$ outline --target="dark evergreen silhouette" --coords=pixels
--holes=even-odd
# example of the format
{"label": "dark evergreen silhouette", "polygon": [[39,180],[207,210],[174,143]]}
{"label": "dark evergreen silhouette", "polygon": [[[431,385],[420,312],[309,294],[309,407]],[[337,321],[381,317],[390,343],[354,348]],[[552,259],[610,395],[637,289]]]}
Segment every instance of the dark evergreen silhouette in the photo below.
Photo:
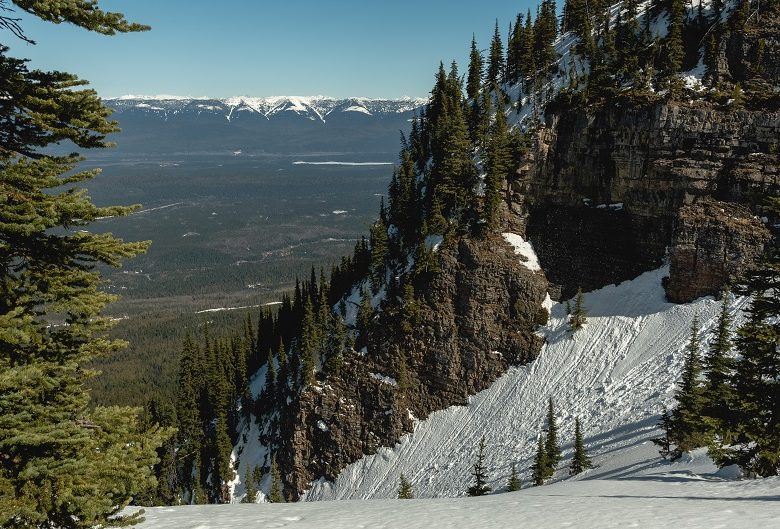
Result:
{"label": "dark evergreen silhouette", "polygon": [[472,476],[474,477],[474,483],[468,488],[467,493],[470,496],[480,496],[488,494],[492,489],[487,483],[487,477],[485,469],[485,440],[483,435],[480,441],[478,449],[477,459],[473,466]]}
{"label": "dark evergreen silhouette", "polygon": [[672,452],[671,451],[672,443],[671,439],[672,431],[672,419],[668,410],[665,406],[660,419],[657,425],[662,431],[662,435],[660,437],[652,439],[653,443],[659,446],[659,452],[662,457],[666,458],[670,456]]}
{"label": "dark evergreen silhouette", "polygon": [[694,318],[681,379],[675,396],[678,403],[672,413],[670,439],[674,446],[671,455],[673,459],[677,459],[684,453],[707,444],[706,437],[706,427],[702,418],[704,405],[704,390],[701,378],[702,372],[698,317]]}
{"label": "dark evergreen silhouette", "polygon": [[575,418],[574,452],[569,471],[571,475],[575,475],[592,468],[592,463],[585,450],[584,441],[579,418]]}
{"label": "dark evergreen silhouette", "polygon": [[[586,321],[587,314],[584,305],[584,295],[581,288],[579,288],[575,299],[575,304],[570,316],[569,321],[572,332],[575,332],[583,328]],[[567,308],[569,305],[567,300],[567,302]]]}
{"label": "dark evergreen silhouette", "polygon": [[271,503],[284,503],[284,498],[282,488],[282,481],[276,458],[275,456],[272,460],[270,469],[271,481],[271,485],[268,500]]}
{"label": "dark evergreen silhouette", "polygon": [[488,87],[499,86],[503,83],[504,77],[504,53],[502,40],[499,29],[498,21],[496,19],[494,34],[491,42],[488,63],[486,78],[486,84]]}
{"label": "dark evergreen silhouette", "polygon": [[548,410],[546,419],[547,425],[547,431],[544,454],[547,465],[545,475],[545,479],[551,478],[554,474],[562,458],[561,449],[559,444],[557,420],[555,414],[553,399],[550,397],[548,403]]}
{"label": "dark evergreen silhouette", "polygon": [[542,486],[547,478],[549,464],[546,456],[545,447],[545,441],[544,436],[540,435],[538,439],[537,449],[532,467],[532,481],[535,486]]}
{"label": "dark evergreen silhouette", "polygon": [[513,462],[511,466],[511,473],[507,485],[507,490],[511,492],[517,491],[521,489],[522,483],[518,475],[516,467],[516,463]]}

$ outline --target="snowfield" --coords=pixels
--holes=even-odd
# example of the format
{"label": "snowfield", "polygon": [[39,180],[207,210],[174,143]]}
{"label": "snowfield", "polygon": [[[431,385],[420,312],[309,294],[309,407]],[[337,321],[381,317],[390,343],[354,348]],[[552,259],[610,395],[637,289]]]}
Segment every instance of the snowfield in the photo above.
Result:
{"label": "snowfield", "polygon": [[[422,421],[393,448],[386,448],[345,468],[335,482],[315,482],[302,503],[176,507],[148,509],[144,528],[223,528],[244,526],[317,528],[396,527],[578,527],[591,528],[624,527],[663,528],[780,527],[780,478],[740,480],[735,469],[718,470],[701,450],[672,463],[662,460],[650,439],[658,434],[655,424],[664,405],[670,405],[683,362],[684,351],[694,315],[700,318],[702,339],[708,340],[721,304],[709,297],[682,306],[665,302],[661,281],[669,269],[662,268],[621,284],[609,286],[584,295],[589,320],[585,328],[573,335],[569,332],[564,304],[552,304],[550,323],[539,331],[548,339],[538,359],[525,367],[513,368],[488,389],[472,397],[468,405],[445,409]],[[552,484],[541,487],[527,487],[535,448],[549,396],[555,400],[564,458]],[[503,492],[514,461],[522,478],[524,490],[478,498],[461,498],[471,480],[470,473],[479,439],[484,435],[487,446],[487,470],[494,492]],[[566,470],[571,456],[575,416],[581,418],[587,448],[596,468],[570,479]],[[418,501],[394,500],[402,471],[412,484]],[[730,308],[739,325],[747,298],[731,299]],[[315,502],[334,499],[368,501]]]}
{"label": "snowfield", "polygon": [[148,509],[143,529],[179,529],[289,528],[300,529],[461,529],[496,529],[522,527],[540,529],[569,527],[596,529],[635,527],[651,529],[777,528],[780,517],[780,479],[745,482],[680,481],[625,479],[618,481],[583,481],[564,483],[478,498],[448,498],[417,500],[380,500],[283,504],[221,505],[158,508]]}

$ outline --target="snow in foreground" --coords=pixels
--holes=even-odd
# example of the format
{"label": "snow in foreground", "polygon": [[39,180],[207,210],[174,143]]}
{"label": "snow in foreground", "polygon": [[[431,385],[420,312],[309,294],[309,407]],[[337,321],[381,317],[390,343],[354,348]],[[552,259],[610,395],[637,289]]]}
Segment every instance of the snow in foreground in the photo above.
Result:
{"label": "snow in foreground", "polygon": [[741,527],[776,528],[780,519],[780,478],[743,482],[713,481],[660,476],[646,479],[638,477],[613,480],[573,481],[479,498],[448,498],[417,500],[381,500],[279,504],[238,504],[147,509],[144,528],[167,529],[227,529],[247,527],[289,527],[302,529],[403,528],[439,529],[450,528],[488,529],[513,527],[554,528],[566,527],[597,528],[619,527],[708,529]]}

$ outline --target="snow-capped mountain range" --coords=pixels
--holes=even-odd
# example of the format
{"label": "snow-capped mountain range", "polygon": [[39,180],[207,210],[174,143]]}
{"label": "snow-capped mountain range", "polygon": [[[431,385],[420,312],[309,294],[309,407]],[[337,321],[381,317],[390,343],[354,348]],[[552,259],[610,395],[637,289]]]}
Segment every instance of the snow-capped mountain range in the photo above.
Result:
{"label": "snow-capped mountain range", "polygon": [[220,99],[203,97],[191,97],[167,95],[152,96],[136,95],[127,95],[116,98],[107,98],[105,102],[117,112],[125,112],[135,110],[166,116],[182,113],[213,114],[223,116],[229,121],[243,113],[260,115],[268,119],[280,114],[293,113],[299,116],[304,116],[311,120],[325,123],[329,118],[341,113],[355,113],[370,116],[377,116],[385,114],[400,114],[410,112],[422,106],[427,100],[421,98],[377,99],[358,97],[341,99],[325,96],[277,96],[265,97],[237,96]]}
{"label": "snow-capped mountain range", "polygon": [[362,153],[374,159],[378,154],[384,160],[394,160],[398,150],[399,131],[408,133],[413,115],[427,100],[416,98],[388,99],[350,98],[340,99],[323,96],[302,97],[294,96],[260,97],[239,96],[222,99],[173,96],[146,96],[131,95],[103,100],[114,112],[112,118],[118,122],[123,132],[115,138],[119,147],[107,155],[158,155],[232,152],[241,151],[246,154],[306,155],[313,153]]}

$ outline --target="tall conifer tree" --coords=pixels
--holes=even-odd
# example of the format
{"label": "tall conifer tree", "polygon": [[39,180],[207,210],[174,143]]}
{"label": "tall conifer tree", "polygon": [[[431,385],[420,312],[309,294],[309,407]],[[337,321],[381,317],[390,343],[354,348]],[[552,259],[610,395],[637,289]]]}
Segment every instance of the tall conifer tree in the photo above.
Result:
{"label": "tall conifer tree", "polygon": [[585,450],[584,441],[579,418],[575,418],[575,429],[574,452],[569,471],[571,475],[575,475],[592,468],[592,463]]}
{"label": "tall conifer tree", "polygon": [[671,441],[676,446],[672,454],[674,458],[679,458],[681,454],[705,445],[705,426],[703,421],[704,391],[701,380],[702,368],[699,335],[700,330],[698,318],[694,318],[691,328],[690,337],[682,376],[676,396],[678,403],[672,415]]}
{"label": "tall conifer tree", "polygon": [[[97,265],[119,266],[123,260],[145,251],[149,243],[127,243],[111,235],[81,229],[100,217],[125,216],[136,207],[96,207],[82,186],[100,171],[77,169],[80,156],[51,154],[45,147],[68,139],[78,148],[106,148],[105,135],[117,131],[116,124],[107,120],[110,113],[93,90],[81,89],[87,83],[68,73],[29,71],[25,62],[8,56],[6,46],[0,46],[0,123],[0,186],[3,196],[0,209],[0,439],[0,527],[52,527],[67,528],[121,525],[137,521],[137,517],[119,515],[135,494],[156,486],[150,469],[157,463],[157,449],[173,432],[156,427],[143,432],[135,408],[90,408],[86,382],[96,373],[85,366],[95,358],[116,352],[125,344],[108,338],[111,321],[100,312],[115,297],[102,290]],[[129,23],[121,14],[102,11],[94,1],[76,0],[71,2],[14,0],[15,6],[40,19],[56,23],[65,22],[106,35],[146,30],[145,26]],[[5,28],[29,42],[19,25]]]}
{"label": "tall conifer tree", "polygon": [[541,486],[547,478],[549,465],[547,459],[545,451],[545,443],[544,436],[540,435],[538,438],[537,449],[532,467],[532,480],[535,486]]}
{"label": "tall conifer tree", "polygon": [[484,71],[484,67],[482,54],[477,45],[475,35],[473,35],[471,45],[469,66],[468,68],[466,89],[467,97],[472,100],[477,98],[482,87]]}
{"label": "tall conifer tree", "polygon": [[506,117],[504,113],[504,102],[501,92],[496,89],[497,99],[496,112],[490,130],[487,148],[484,204],[483,217],[489,230],[495,230],[498,225],[498,213],[502,195],[501,191],[506,182],[506,178],[510,170],[512,161]]}
{"label": "tall conifer tree", "polygon": [[504,53],[501,35],[499,29],[498,21],[496,20],[493,38],[491,42],[488,62],[488,66],[486,80],[487,87],[499,86],[503,83],[504,77]]}
{"label": "tall conifer tree", "polygon": [[562,456],[558,438],[558,426],[552,397],[550,397],[548,402],[547,423],[547,433],[544,452],[547,465],[547,470],[545,474],[546,479],[553,476],[561,459]]}

